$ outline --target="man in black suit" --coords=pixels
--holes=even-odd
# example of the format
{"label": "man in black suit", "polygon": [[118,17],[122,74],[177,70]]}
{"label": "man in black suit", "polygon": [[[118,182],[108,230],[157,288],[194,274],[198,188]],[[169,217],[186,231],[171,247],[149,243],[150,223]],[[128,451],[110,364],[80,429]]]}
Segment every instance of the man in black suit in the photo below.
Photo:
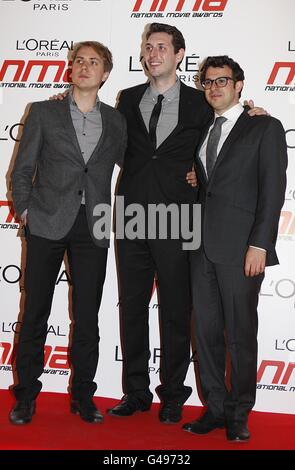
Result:
{"label": "man in black suit", "polygon": [[26,301],[16,360],[18,383],[13,389],[17,402],[10,414],[10,421],[14,424],[22,425],[30,422],[35,411],[35,401],[42,387],[39,379],[44,367],[44,350],[47,328],[56,279],[66,251],[68,256],[72,285],[72,301],[74,322],[71,353],[73,371],[71,411],[87,422],[101,423],[104,418],[91,399],[97,387],[94,381],[98,360],[98,316],[106,270],[107,253],[109,244],[109,234],[94,233],[95,225],[94,209],[99,204],[111,204],[111,179],[115,163],[123,163],[127,135],[125,119],[118,111],[100,101],[97,95],[100,86],[106,81],[113,66],[111,53],[103,44],[92,41],[76,44],[73,53],[73,65],[72,70],[73,90],[63,101],[46,101],[33,103],[25,125],[12,177],[14,208],[26,225],[27,257],[25,277]]}
{"label": "man in black suit", "polygon": [[[146,210],[149,204],[191,203],[196,202],[196,189],[187,184],[186,176],[193,166],[193,156],[205,124],[212,118],[212,112],[201,92],[180,82],[175,73],[184,56],[185,42],[181,33],[176,27],[163,24],[153,23],[148,30],[143,48],[143,60],[150,76],[150,82],[124,90],[121,94],[118,109],[126,116],[128,132],[128,146],[125,156],[123,173],[118,188],[118,194],[125,197],[125,204],[140,203]],[[144,411],[150,408],[153,396],[149,388],[150,383],[148,370],[149,352],[149,306],[155,275],[157,274],[160,307],[161,359],[161,374],[162,384],[156,389],[162,403],[159,419],[165,423],[177,423],[181,418],[182,405],[191,394],[191,388],[184,385],[190,358],[190,320],[191,302],[190,297],[188,252],[183,250],[181,238],[163,240],[157,239],[134,240],[126,239],[117,240],[117,245],[121,308],[121,329],[123,360],[123,384],[125,395],[120,403],[109,411],[111,415],[128,416],[137,411]],[[155,132],[155,112],[157,116]]]}
{"label": "man in black suit", "polygon": [[[183,426],[184,430],[197,434],[205,434],[216,428],[227,427],[227,438],[231,441],[243,442],[250,438],[247,422],[247,417],[255,402],[257,363],[257,307],[259,290],[264,277],[265,266],[278,264],[275,248],[280,212],[284,199],[286,181],[287,151],[284,128],[279,120],[269,116],[250,117],[238,101],[243,87],[244,74],[239,65],[227,56],[208,57],[201,70],[201,81],[208,103],[214,108],[215,116],[208,126],[198,149],[196,162],[198,173],[200,201],[203,209],[202,222],[202,244],[199,250],[191,253],[192,290],[196,329],[196,342],[202,391],[208,407],[206,413],[199,419]],[[230,391],[225,386],[226,356],[226,344],[231,358]]]}

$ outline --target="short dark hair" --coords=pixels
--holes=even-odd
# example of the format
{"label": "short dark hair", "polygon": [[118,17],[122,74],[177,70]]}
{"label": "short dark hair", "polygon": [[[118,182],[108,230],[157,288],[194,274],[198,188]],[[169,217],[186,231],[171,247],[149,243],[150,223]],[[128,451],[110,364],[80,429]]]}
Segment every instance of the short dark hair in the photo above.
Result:
{"label": "short dark hair", "polygon": [[109,49],[101,43],[96,41],[82,41],[84,42],[79,42],[75,44],[73,49],[72,56],[72,61],[74,61],[77,55],[79,50],[83,47],[89,47],[93,48],[103,61],[104,67],[104,72],[109,72],[112,70],[113,66],[112,55]]}
{"label": "short dark hair", "polygon": [[169,24],[155,23],[151,23],[148,30],[146,34],[146,39],[149,39],[150,35],[154,33],[158,33],[163,32],[168,34],[172,36],[172,43],[174,48],[174,52],[177,53],[181,48],[185,49],[185,41],[183,36],[181,32],[174,26],[168,25]]}
{"label": "short dark hair", "polygon": [[[242,81],[245,79],[244,72],[240,65],[227,55],[223,55],[221,56],[208,56],[203,63],[200,70],[200,81],[201,83],[205,80],[207,71],[209,67],[217,68],[221,68],[227,65],[232,71],[234,81]],[[241,91],[238,96],[241,97]]]}

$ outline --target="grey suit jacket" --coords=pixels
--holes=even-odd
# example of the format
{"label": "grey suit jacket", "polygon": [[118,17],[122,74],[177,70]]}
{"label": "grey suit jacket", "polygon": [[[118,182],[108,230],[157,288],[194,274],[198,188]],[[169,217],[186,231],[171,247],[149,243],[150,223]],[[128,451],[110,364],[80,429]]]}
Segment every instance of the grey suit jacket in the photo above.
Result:
{"label": "grey suit jacket", "polygon": [[27,209],[30,232],[35,235],[53,240],[61,239],[67,234],[73,225],[81,204],[83,190],[85,190],[85,203],[89,229],[94,241],[100,247],[109,247],[109,232],[103,240],[97,240],[93,234],[93,228],[96,218],[93,214],[93,210],[96,205],[103,203],[111,205],[111,179],[115,162],[122,166],[127,141],[126,124],[125,119],[121,113],[108,105],[101,103],[102,128],[102,135],[87,164],[85,164],[78,142],[70,114],[69,101],[68,97],[62,101],[46,101],[33,103],[26,121],[12,176],[12,192],[15,211],[19,216]]}

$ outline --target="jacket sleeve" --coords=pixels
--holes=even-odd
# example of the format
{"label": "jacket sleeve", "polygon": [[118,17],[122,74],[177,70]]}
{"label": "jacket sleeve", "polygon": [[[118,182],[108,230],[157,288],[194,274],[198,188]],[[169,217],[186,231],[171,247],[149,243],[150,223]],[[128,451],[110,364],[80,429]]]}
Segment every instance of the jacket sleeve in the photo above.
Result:
{"label": "jacket sleeve", "polygon": [[259,191],[254,224],[250,235],[248,244],[266,249],[268,251],[273,251],[275,246],[281,209],[284,203],[286,184],[287,154],[287,148],[284,128],[279,120],[271,118],[266,128],[260,144],[259,153],[259,179],[258,183]]}
{"label": "jacket sleeve", "polygon": [[31,193],[33,186],[33,180],[37,167],[37,162],[42,145],[42,138],[41,123],[38,103],[33,103],[25,123],[21,140],[12,174],[12,193],[14,208],[19,217],[28,207]]}

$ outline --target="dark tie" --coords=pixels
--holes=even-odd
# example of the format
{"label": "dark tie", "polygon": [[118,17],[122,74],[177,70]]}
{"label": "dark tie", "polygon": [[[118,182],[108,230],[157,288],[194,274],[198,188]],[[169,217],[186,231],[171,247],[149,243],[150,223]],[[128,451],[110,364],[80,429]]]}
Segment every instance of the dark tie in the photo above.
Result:
{"label": "dark tie", "polygon": [[156,130],[162,106],[162,100],[165,99],[163,95],[159,94],[157,100],[157,102],[153,108],[149,123],[149,134],[154,147],[155,149],[157,146]]}
{"label": "dark tie", "polygon": [[228,119],[222,116],[216,118],[214,125],[210,132],[207,144],[206,153],[206,166],[208,178],[210,177],[216,161],[217,159],[217,151],[218,145],[221,135],[221,128],[223,123]]}

